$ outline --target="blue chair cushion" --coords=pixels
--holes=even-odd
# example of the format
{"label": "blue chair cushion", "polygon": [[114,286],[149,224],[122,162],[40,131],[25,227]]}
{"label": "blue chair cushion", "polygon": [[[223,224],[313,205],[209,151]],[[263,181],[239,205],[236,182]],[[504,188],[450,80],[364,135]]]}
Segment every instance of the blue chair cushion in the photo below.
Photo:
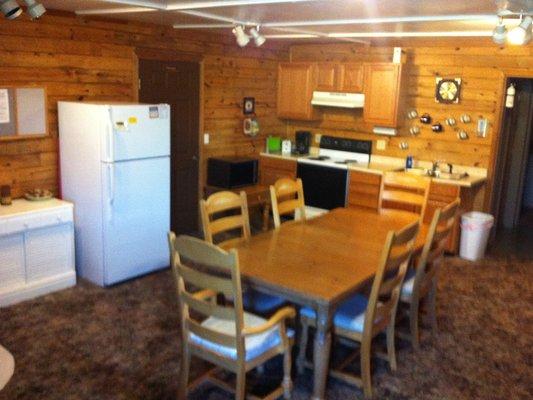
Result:
{"label": "blue chair cushion", "polygon": [[[249,336],[245,338],[246,361],[249,361],[261,355],[271,349],[277,346],[281,343],[281,339],[278,327],[275,327],[261,334]],[[200,337],[190,332],[190,342],[195,345],[206,349],[228,358],[235,360],[237,359],[237,352],[235,348],[223,346]],[[201,325],[212,330],[229,335],[235,336],[235,322],[231,320],[225,320],[214,317],[210,317],[203,321]],[[244,315],[244,326],[251,327],[263,324],[266,320],[255,315],[245,312]],[[287,334],[291,339],[294,335],[294,331],[287,328]]]}
{"label": "blue chair cushion", "polygon": [[[364,295],[357,294],[341,304],[334,315],[333,323],[335,327],[351,331],[363,333],[364,325],[365,312],[368,304],[368,300]],[[304,317],[315,319],[316,315],[315,310],[305,307],[300,310],[301,315],[306,316]]]}
{"label": "blue chair cushion", "polygon": [[266,294],[252,290],[248,290],[243,293],[243,307],[248,310],[256,312],[260,314],[267,314],[277,309],[287,301],[283,298]]}

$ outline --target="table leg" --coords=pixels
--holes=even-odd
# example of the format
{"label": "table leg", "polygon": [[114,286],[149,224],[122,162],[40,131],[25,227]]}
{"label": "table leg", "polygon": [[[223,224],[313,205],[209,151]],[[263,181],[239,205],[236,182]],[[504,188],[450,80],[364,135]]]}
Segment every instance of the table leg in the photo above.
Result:
{"label": "table leg", "polygon": [[314,342],[314,352],[313,356],[314,366],[314,390],[312,400],[321,400],[325,399],[326,383],[328,374],[331,342],[331,317],[329,307],[320,306],[317,311],[317,319],[316,323],[317,329]]}

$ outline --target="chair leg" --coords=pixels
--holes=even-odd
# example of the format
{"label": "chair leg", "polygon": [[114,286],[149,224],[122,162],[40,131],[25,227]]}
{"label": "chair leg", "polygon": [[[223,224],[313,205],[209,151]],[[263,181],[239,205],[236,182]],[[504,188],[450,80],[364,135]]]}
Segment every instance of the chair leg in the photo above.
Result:
{"label": "chair leg", "polygon": [[409,317],[410,326],[411,338],[412,345],[415,350],[418,350],[420,346],[419,343],[419,320],[418,322],[419,314],[419,300],[412,299],[410,304]]}
{"label": "chair leg", "polygon": [[437,327],[436,306],[436,297],[437,287],[436,282],[433,284],[428,297],[428,312],[430,317],[430,321],[433,333],[434,334],[438,333],[437,332],[438,326]]}
{"label": "chair leg", "polygon": [[179,378],[178,399],[187,399],[187,391],[189,375],[190,363],[191,358],[189,349],[187,344],[184,344],[182,354],[181,361],[180,380]]}
{"label": "chair leg", "polygon": [[245,400],[246,396],[246,371],[243,365],[238,369],[237,376],[236,389],[235,396],[235,400]]}
{"label": "chair leg", "polygon": [[291,347],[292,346],[288,345],[284,353],[284,358],[283,362],[284,374],[283,382],[282,384],[284,392],[284,399],[288,400],[291,399],[292,390],[291,369]]}
{"label": "chair leg", "polygon": [[371,348],[371,339],[367,340],[363,340],[363,342],[361,345],[361,355],[360,353],[361,361],[361,375],[363,386],[363,390],[365,399],[369,399],[372,398],[372,393],[371,370],[371,356],[370,352]]}
{"label": "chair leg", "polygon": [[396,355],[395,350],[395,319],[393,318],[389,324],[387,328],[386,336],[387,344],[387,349],[389,365],[392,371],[396,371],[397,367]]}
{"label": "chair leg", "polygon": [[302,327],[300,340],[299,347],[299,351],[297,359],[297,371],[300,375],[304,373],[306,356],[306,352],[308,341],[309,325],[307,322],[306,318],[301,318],[301,323]]}

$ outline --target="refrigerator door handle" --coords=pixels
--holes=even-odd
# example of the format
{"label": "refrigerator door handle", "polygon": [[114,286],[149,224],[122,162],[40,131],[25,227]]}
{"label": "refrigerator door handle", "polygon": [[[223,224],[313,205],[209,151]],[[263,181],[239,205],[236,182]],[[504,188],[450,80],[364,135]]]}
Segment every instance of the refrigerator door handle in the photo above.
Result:
{"label": "refrigerator door handle", "polygon": [[107,161],[111,162],[114,161],[113,146],[113,134],[114,132],[113,127],[113,123],[112,112],[110,108],[109,111],[109,121],[107,127],[106,137],[107,157]]}
{"label": "refrigerator door handle", "polygon": [[108,173],[108,194],[109,204],[112,205],[114,201],[115,185],[114,169],[114,165],[112,163],[108,163],[107,165]]}

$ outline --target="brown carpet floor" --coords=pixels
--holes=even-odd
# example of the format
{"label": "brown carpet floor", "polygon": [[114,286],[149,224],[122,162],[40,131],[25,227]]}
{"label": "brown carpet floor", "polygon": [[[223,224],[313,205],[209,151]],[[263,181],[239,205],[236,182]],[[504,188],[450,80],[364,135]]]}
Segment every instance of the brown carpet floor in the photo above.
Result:
{"label": "brown carpet floor", "polygon": [[[0,343],[12,351],[16,360],[16,371],[12,380],[0,394],[1,400],[30,399],[176,399],[180,346],[172,278],[169,271],[163,271],[108,289],[102,289],[84,282],[74,288],[0,310]],[[420,352],[415,354],[407,343],[399,342],[397,373],[391,373],[382,361],[374,361],[374,383],[378,399],[533,399],[533,262],[499,258],[471,264],[452,257],[446,261],[439,284],[439,300],[438,317],[441,331],[433,339],[425,328]],[[363,397],[359,390],[331,379],[328,388],[328,399],[358,399]],[[260,391],[277,382],[280,375],[278,360],[268,366],[265,376],[250,379],[253,390]],[[191,395],[191,399],[214,400],[231,400],[231,396],[205,383]],[[304,376],[295,376],[294,399],[309,399],[312,386],[312,376],[309,370]],[[201,361],[194,360],[192,376],[196,376],[208,366]]]}

